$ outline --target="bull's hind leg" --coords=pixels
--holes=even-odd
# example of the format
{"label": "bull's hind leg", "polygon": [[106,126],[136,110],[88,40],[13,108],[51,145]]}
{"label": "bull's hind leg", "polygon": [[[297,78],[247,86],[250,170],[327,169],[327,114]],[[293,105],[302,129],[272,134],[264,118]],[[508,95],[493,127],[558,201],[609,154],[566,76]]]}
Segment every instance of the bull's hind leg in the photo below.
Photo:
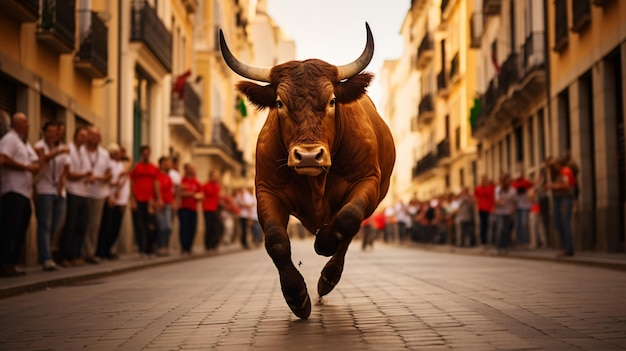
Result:
{"label": "bull's hind leg", "polygon": [[291,260],[290,242],[287,233],[284,228],[277,226],[270,226],[265,233],[265,243],[266,249],[273,261],[279,272],[282,293],[289,307],[296,316],[302,319],[307,319],[311,311],[311,303],[304,279]]}
{"label": "bull's hind leg", "polygon": [[331,292],[340,280],[344,266],[345,258],[351,239],[343,241],[339,246],[338,250],[327,263],[321,273],[318,283],[318,293],[320,297],[324,296]]}

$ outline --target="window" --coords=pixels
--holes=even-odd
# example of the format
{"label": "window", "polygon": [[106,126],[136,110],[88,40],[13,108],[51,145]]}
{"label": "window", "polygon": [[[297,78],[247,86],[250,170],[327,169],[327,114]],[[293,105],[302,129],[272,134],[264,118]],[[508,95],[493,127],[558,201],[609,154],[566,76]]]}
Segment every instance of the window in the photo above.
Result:
{"label": "window", "polygon": [[461,149],[461,132],[460,127],[456,127],[455,130],[455,146],[457,151],[460,151]]}
{"label": "window", "polygon": [[[560,53],[567,47],[568,41],[568,27],[567,4],[566,0],[555,0],[555,16],[554,23],[555,27],[554,50]],[[582,0],[575,0],[580,1]]]}
{"label": "window", "polygon": [[523,162],[524,158],[524,145],[523,130],[523,126],[519,125],[521,126],[519,126],[515,128],[516,155],[516,161],[519,162]]}
{"label": "window", "polygon": [[459,171],[459,178],[460,186],[461,188],[465,187],[465,177],[464,170],[462,167]]}
{"label": "window", "polygon": [[527,131],[528,135],[529,155],[529,165],[533,166],[535,163],[535,145],[534,128],[533,124],[535,119],[531,116],[528,121]]}

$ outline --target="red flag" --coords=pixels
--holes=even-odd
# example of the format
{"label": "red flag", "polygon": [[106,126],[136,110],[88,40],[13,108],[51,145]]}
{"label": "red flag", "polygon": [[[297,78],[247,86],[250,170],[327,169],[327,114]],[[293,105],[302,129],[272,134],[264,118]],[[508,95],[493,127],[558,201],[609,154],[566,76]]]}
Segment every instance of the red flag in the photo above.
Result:
{"label": "red flag", "polygon": [[189,76],[190,76],[192,71],[188,70],[185,72],[177,77],[175,83],[173,87],[173,92],[174,92],[178,95],[180,99],[184,99],[184,84]]}
{"label": "red flag", "polygon": [[491,57],[492,63],[496,72],[496,74],[499,74],[500,72],[500,66],[499,66],[495,51],[492,50],[492,54]]}

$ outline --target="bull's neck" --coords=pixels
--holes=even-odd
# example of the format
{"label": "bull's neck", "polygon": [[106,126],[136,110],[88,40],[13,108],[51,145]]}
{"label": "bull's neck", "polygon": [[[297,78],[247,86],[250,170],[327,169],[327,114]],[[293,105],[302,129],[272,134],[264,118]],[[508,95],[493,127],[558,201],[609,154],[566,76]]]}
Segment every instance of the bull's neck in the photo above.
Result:
{"label": "bull's neck", "polygon": [[315,212],[319,214],[323,213],[324,209],[324,201],[325,189],[327,178],[327,173],[323,173],[319,175],[314,177],[308,177],[308,181],[311,192],[311,202],[315,208]]}

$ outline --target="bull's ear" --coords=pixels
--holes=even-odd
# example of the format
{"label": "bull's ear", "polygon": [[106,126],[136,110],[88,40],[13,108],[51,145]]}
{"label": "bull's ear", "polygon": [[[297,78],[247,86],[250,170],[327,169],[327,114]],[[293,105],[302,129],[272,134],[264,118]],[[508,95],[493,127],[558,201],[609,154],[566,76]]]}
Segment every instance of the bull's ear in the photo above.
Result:
{"label": "bull's ear", "polygon": [[337,100],[341,103],[349,103],[357,100],[363,96],[366,92],[366,90],[370,83],[373,78],[373,74],[365,72],[357,75],[350,78],[345,81],[338,83],[335,88],[335,93]]}
{"label": "bull's ear", "polygon": [[235,89],[247,97],[249,101],[259,109],[274,106],[276,103],[276,93],[271,85],[262,86],[252,82],[248,81],[241,81],[236,84]]}

